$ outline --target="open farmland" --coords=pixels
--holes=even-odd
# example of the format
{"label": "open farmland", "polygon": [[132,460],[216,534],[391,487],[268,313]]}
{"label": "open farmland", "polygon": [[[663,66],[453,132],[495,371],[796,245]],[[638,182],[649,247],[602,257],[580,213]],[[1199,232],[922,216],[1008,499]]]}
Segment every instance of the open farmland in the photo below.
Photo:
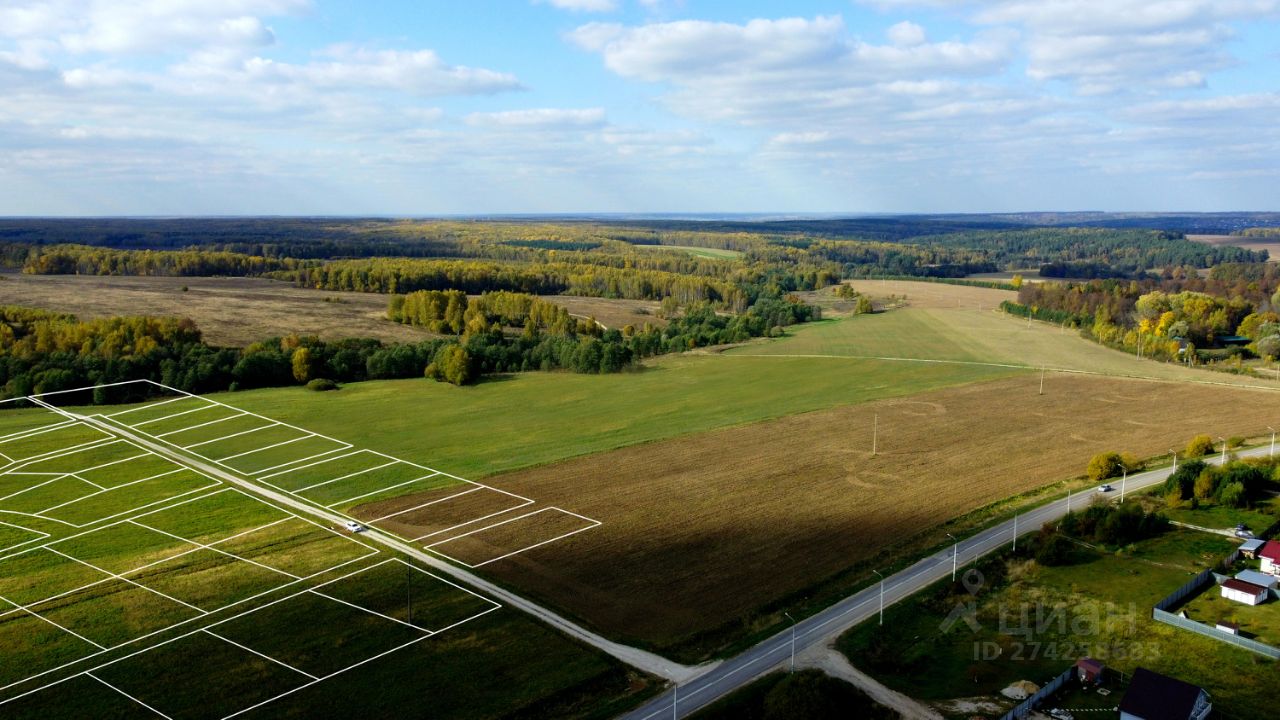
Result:
{"label": "open farmland", "polygon": [[[902,548],[914,535],[985,504],[1079,474],[1092,453],[1112,449],[1157,456],[1197,433],[1257,435],[1275,421],[1275,405],[1248,391],[1054,374],[1039,397],[1037,377],[1022,377],[840,408],[631,448],[489,479],[498,489],[568,503],[605,524],[580,540],[573,538],[490,567],[489,573],[587,619],[610,635],[641,639],[660,648],[685,645],[698,635],[741,620],[749,626],[761,608],[805,589],[887,548]],[[871,430],[875,414],[879,414],[879,454],[870,457]],[[1179,410],[1153,417],[1149,409],[1174,406]]]}
{"label": "open farmland", "polygon": [[895,358],[915,360],[1005,364],[1139,378],[1279,388],[1275,381],[1233,375],[1138,358],[1080,337],[1077,331],[1016,318],[998,310],[1000,301],[1016,298],[1014,293],[982,288],[926,283],[876,280],[851,282],[852,287],[878,300],[889,296],[906,297],[906,306],[881,313],[817,322],[794,328],[788,337],[775,341],[757,341],[725,351],[726,356],[825,356],[833,358]]}
{"label": "open farmland", "polygon": [[1280,262],[1280,240],[1272,238],[1250,237],[1227,235],[1188,235],[1187,239],[1215,246],[1227,245],[1254,251],[1266,251],[1270,254],[1269,262]]}
{"label": "open farmland", "polygon": [[[187,317],[194,320],[208,342],[217,345],[240,347],[271,337],[292,334],[315,335],[325,339],[368,337],[388,342],[417,342],[434,336],[421,329],[386,320],[387,295],[368,293],[319,291],[265,278],[175,277],[139,277],[5,274],[0,282],[0,305],[11,304],[71,313],[83,318],[142,315]],[[656,317],[657,302],[546,295],[544,299],[561,305],[582,318],[593,316],[606,327],[641,326],[646,322],[659,326],[665,323]]]}
{"label": "open farmland", "polygon": [[[250,494],[223,474],[206,471],[193,458],[209,459],[243,479],[309,456],[331,457],[351,447],[335,441],[255,418],[257,429],[231,431],[230,424],[251,416],[192,397],[172,397],[103,412],[93,419],[5,402],[0,408],[0,619],[0,716],[7,718],[125,717],[220,718],[247,713],[265,717],[314,716],[316,706],[341,714],[368,711],[367,697],[330,688],[386,684],[391,677],[402,689],[378,697],[379,715],[468,718],[517,712],[530,717],[573,717],[598,705],[624,707],[650,687],[649,680],[493,601],[356,537]],[[176,452],[159,454],[136,438],[163,435]],[[418,693],[428,687],[439,691],[430,708],[422,708]],[[193,434],[219,425],[225,434],[210,438]]]}

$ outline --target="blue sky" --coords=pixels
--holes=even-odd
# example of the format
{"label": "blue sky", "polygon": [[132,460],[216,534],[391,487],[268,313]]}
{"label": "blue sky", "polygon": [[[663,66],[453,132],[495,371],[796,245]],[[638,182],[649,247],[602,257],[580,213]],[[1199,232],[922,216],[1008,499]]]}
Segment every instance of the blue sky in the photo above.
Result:
{"label": "blue sky", "polygon": [[384,0],[371,4],[328,0],[3,0],[0,17],[0,215],[365,214],[401,215],[594,212],[975,212],[1034,210],[1276,210],[1280,165],[1280,0],[798,0],[790,2],[682,0]]}

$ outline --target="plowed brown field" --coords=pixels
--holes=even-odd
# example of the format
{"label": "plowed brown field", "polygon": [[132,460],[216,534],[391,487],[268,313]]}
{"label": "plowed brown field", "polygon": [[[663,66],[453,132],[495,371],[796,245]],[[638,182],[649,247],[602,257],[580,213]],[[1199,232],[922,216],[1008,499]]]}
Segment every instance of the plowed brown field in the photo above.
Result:
{"label": "plowed brown field", "polygon": [[[739,621],[749,626],[768,603],[799,592],[891,546],[903,546],[916,534],[986,504],[1081,473],[1092,453],[1113,449],[1150,457],[1181,445],[1194,433],[1256,435],[1280,416],[1280,398],[1271,393],[1214,387],[1050,374],[1044,396],[1037,395],[1039,376],[1020,377],[801,415],[638,446],[491,478],[492,485],[602,520],[604,526],[487,566],[495,578],[576,615],[614,638],[639,640],[658,647],[688,644],[693,637]],[[879,455],[870,457],[873,415],[879,413]]]}

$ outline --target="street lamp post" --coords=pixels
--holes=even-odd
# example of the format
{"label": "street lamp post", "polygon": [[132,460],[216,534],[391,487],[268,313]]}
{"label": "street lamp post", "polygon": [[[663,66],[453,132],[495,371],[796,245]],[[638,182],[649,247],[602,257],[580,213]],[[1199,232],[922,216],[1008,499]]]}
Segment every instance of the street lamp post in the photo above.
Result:
{"label": "street lamp post", "polygon": [[1221,457],[1221,465],[1225,467],[1226,462],[1227,446],[1227,441],[1225,437],[1219,436],[1221,437],[1217,438],[1223,442]]}
{"label": "street lamp post", "polygon": [[874,414],[873,429],[873,445],[872,454],[873,458],[877,454],[878,434],[878,413]]}
{"label": "street lamp post", "polygon": [[796,628],[796,622],[792,616],[788,612],[784,612],[784,615],[792,622],[791,651],[790,672],[794,673],[795,667]]}
{"label": "street lamp post", "polygon": [[1123,472],[1122,479],[1122,489],[1120,499],[1120,503],[1122,504],[1124,500],[1126,487],[1127,483],[1127,467],[1122,468]]}
{"label": "street lamp post", "polygon": [[1174,449],[1170,449],[1173,459],[1173,471],[1176,472],[1177,468],[1177,451]]}
{"label": "street lamp post", "polygon": [[953,554],[953,565],[952,582],[955,582],[958,564],[958,539],[954,535],[947,533],[948,537],[952,538],[955,542]]}
{"label": "street lamp post", "polygon": [[879,624],[883,626],[884,602],[884,577],[878,570],[873,570],[873,573],[880,577],[879,609]]}
{"label": "street lamp post", "polygon": [[1275,428],[1268,426],[1268,430],[1272,433],[1271,437],[1270,452],[1270,456],[1275,456],[1276,431]]}

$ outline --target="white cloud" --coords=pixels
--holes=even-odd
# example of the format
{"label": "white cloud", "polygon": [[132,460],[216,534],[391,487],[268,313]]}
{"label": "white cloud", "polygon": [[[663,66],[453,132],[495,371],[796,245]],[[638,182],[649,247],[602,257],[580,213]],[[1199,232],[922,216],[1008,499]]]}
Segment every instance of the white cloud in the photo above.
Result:
{"label": "white cloud", "polygon": [[605,123],[606,115],[602,108],[576,109],[541,108],[534,109],[479,113],[473,113],[467,116],[466,122],[472,126],[553,130],[598,127]]}
{"label": "white cloud", "polygon": [[926,40],[926,34],[924,28],[910,21],[903,21],[892,26],[886,31],[886,35],[892,44],[899,46],[904,46],[908,47],[922,45]]}

